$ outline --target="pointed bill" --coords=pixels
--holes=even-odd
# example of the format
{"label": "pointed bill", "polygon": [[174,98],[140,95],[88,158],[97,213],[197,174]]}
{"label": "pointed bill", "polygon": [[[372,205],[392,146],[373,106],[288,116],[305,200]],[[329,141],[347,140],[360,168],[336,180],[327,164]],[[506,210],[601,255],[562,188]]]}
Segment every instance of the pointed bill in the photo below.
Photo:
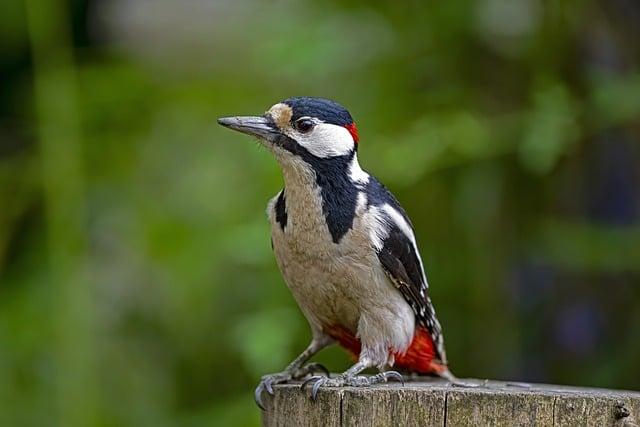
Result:
{"label": "pointed bill", "polygon": [[233,117],[228,117],[220,118],[216,121],[221,125],[239,132],[254,136],[271,141],[278,137],[280,133],[273,122],[264,117],[258,116],[235,116]]}

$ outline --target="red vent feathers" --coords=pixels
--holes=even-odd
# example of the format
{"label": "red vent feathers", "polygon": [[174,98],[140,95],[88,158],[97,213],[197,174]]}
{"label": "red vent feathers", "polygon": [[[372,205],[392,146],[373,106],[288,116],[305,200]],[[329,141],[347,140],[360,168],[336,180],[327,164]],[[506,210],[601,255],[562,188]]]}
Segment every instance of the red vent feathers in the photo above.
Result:
{"label": "red vent feathers", "polygon": [[[410,346],[404,354],[394,353],[395,359],[395,366],[399,369],[407,371],[428,374],[438,374],[444,372],[447,368],[435,359],[436,350],[434,344],[428,331],[422,326],[418,326],[413,340]],[[359,339],[355,335],[345,328],[338,325],[334,325],[325,331],[332,337],[357,360],[361,350],[361,344]]]}
{"label": "red vent feathers", "polygon": [[357,128],[355,122],[353,122],[349,124],[344,126],[349,132],[354,140],[355,144],[358,144],[359,140],[359,137]]}

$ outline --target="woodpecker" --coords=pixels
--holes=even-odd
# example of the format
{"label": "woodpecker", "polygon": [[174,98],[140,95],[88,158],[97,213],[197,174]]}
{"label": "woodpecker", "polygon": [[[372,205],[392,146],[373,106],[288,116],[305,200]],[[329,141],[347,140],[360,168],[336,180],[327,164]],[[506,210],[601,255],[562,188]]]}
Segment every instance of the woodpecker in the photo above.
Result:
{"label": "woodpecker", "polygon": [[[268,202],[267,213],[271,227],[271,241],[277,263],[288,286],[311,328],[312,340],[306,349],[281,372],[264,376],[255,392],[256,403],[263,409],[262,396],[264,390],[273,395],[273,385],[306,378],[304,385],[312,385],[311,397],[315,400],[319,387],[366,386],[390,380],[403,380],[401,374],[389,368],[395,367],[404,372],[435,375],[454,381],[454,377],[448,369],[442,330],[430,298],[428,284],[411,222],[395,197],[376,179],[360,167],[357,155],[359,141],[358,130],[349,112],[338,103],[328,99],[311,97],[292,97],[273,105],[263,116],[242,116],[219,118],[218,123],[228,128],[256,137],[275,157],[283,173],[285,187]],[[357,362],[343,373],[333,378],[317,363],[304,364],[320,350],[334,343],[344,347]],[[367,368],[377,368],[379,373],[372,376],[359,375]],[[310,375],[324,370],[326,376]]]}

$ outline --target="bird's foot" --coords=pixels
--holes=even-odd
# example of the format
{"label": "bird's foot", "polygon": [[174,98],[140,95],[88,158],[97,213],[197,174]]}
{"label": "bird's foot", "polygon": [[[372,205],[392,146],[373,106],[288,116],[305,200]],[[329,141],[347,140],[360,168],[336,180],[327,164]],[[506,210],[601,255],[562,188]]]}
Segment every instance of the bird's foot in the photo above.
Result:
{"label": "bird's foot", "polygon": [[[255,390],[254,395],[255,402],[259,406],[261,410],[266,410],[265,409],[262,399],[262,395],[264,391],[273,396],[274,394],[273,385],[286,383],[292,380],[298,380],[304,378],[308,375],[322,372],[328,377],[330,372],[322,365],[318,363],[310,363],[294,371],[285,371],[263,376],[259,384]],[[324,378],[321,376],[313,376],[315,377]]]}
{"label": "bird's foot", "polygon": [[301,384],[301,389],[304,391],[308,385],[312,385],[311,392],[311,398],[315,401],[319,390],[321,386],[330,387],[341,387],[346,386],[361,387],[365,387],[381,383],[385,383],[392,379],[404,383],[402,375],[395,371],[386,371],[370,376],[364,376],[360,375],[356,376],[351,376],[341,375],[334,378],[315,376],[309,378]]}

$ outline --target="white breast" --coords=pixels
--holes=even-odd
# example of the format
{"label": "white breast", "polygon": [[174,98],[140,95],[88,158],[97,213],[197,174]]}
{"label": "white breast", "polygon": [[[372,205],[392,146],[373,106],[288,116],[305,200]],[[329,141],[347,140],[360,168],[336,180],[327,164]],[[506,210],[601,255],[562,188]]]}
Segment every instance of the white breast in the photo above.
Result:
{"label": "white breast", "polygon": [[283,231],[275,216],[276,195],[269,203],[267,211],[271,222],[272,238],[276,259],[285,280],[300,307],[314,330],[319,331],[338,325],[356,333],[361,340],[363,351],[378,365],[392,364],[393,360],[389,358],[389,348],[403,353],[410,345],[414,332],[414,315],[406,301],[388,280],[379,262],[374,248],[375,240],[374,226],[379,219],[374,208],[367,208],[366,196],[363,192],[359,197],[353,228],[344,235],[337,245],[333,242],[322,211],[322,201],[313,171],[299,164],[297,169],[285,171],[286,190],[287,224]]}

